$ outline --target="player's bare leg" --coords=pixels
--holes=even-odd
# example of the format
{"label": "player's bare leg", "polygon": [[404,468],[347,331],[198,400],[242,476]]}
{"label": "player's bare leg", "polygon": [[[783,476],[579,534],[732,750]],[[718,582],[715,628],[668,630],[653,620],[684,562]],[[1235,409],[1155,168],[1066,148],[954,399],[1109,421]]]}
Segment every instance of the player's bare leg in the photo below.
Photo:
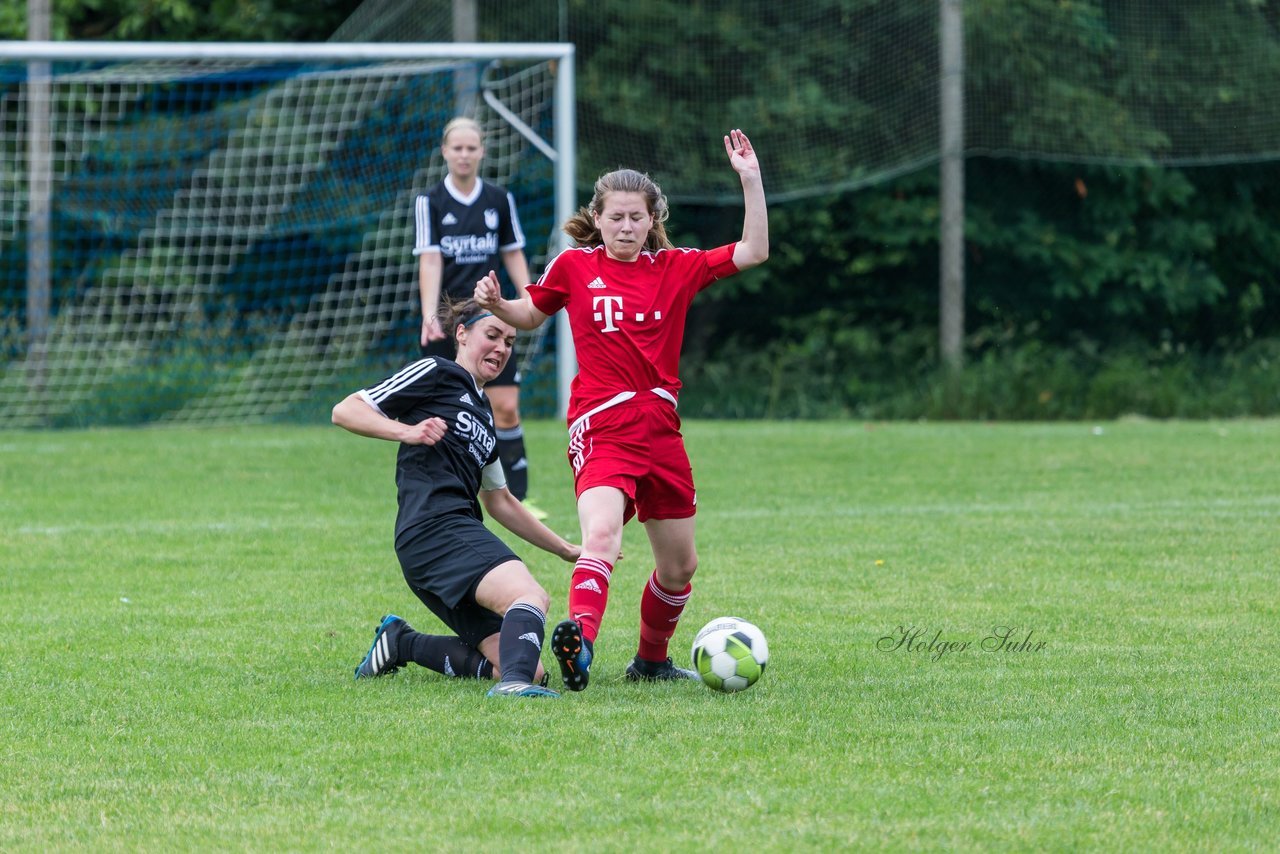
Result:
{"label": "player's bare leg", "polygon": [[698,566],[695,542],[695,516],[682,519],[650,520],[645,525],[654,555],[656,566],[642,595],[641,608],[640,640],[636,656],[626,670],[626,677],[633,681],[662,681],[697,678],[695,672],[675,666],[668,652],[669,643],[691,594],[691,580]]}
{"label": "player's bare leg", "polygon": [[581,691],[587,687],[595,642],[607,603],[612,570],[621,548],[623,519],[626,502],[626,495],[614,487],[594,487],[584,491],[578,501],[579,516],[583,534],[583,550],[572,575],[569,596],[569,618],[556,626],[552,633],[552,652],[560,666],[564,686],[572,691]]}

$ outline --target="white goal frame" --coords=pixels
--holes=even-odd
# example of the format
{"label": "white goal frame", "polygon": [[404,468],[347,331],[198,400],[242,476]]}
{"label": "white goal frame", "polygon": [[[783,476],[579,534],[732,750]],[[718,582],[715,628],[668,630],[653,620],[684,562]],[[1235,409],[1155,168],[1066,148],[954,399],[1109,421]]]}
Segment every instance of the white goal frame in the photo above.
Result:
{"label": "white goal frame", "polygon": [[[504,59],[553,61],[557,64],[553,109],[554,139],[545,141],[496,100],[486,96],[486,104],[553,162],[555,234],[550,237],[549,259],[566,247],[566,238],[557,226],[576,212],[576,182],[575,45],[568,43],[231,43],[0,41],[0,60],[29,64],[29,85],[38,86],[49,74],[50,62],[159,60],[328,61],[340,62]],[[49,285],[48,198],[49,194],[48,139],[37,132],[42,127],[39,116],[32,116],[29,145],[28,212],[31,222],[28,246],[28,316],[35,350],[48,312]],[[568,323],[562,318],[556,323],[557,405],[562,418],[567,411],[570,384],[578,369]]]}

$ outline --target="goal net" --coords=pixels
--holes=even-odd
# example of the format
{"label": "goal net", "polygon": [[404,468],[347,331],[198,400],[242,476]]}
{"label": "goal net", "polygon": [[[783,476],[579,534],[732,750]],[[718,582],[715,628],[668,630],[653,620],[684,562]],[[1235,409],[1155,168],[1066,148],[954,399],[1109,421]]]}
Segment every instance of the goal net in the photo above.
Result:
{"label": "goal net", "polygon": [[[487,131],[482,176],[513,191],[535,271],[558,242],[556,226],[573,200],[558,172],[573,165],[572,138],[563,128],[572,82],[571,48],[550,45],[459,45],[46,45],[44,51],[9,42],[0,58],[0,428],[179,422],[223,423],[321,417],[341,396],[416,357],[420,320],[412,200],[445,175],[439,148],[442,127],[459,113],[474,116]],[[526,410],[554,412],[557,392],[552,341],[529,337],[522,341]]]}

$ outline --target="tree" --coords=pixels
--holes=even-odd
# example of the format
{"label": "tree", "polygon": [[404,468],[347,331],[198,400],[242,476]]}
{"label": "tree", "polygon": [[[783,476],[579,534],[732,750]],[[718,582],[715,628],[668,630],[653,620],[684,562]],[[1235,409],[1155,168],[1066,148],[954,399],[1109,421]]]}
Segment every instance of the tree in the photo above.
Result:
{"label": "tree", "polygon": [[[131,0],[53,0],[51,28],[53,40],[224,41],[324,41],[360,4],[362,0],[337,0],[321,3],[298,0],[214,0],[207,2],[192,0],[151,0],[142,4]],[[0,39],[26,39],[25,8],[17,2],[0,7]]]}

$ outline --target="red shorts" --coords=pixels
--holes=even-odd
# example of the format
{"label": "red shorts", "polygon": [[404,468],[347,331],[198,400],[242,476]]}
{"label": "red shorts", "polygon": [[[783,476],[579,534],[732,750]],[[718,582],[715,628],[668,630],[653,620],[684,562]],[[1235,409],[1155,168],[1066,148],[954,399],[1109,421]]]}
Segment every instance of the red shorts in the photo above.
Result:
{"label": "red shorts", "polygon": [[575,491],[578,496],[591,487],[606,486],[620,489],[627,497],[624,522],[635,515],[640,521],[689,518],[696,513],[696,497],[690,464],[680,431],[680,419],[671,403],[653,394],[652,400],[639,398],[581,417],[571,426],[567,456],[575,474]]}

